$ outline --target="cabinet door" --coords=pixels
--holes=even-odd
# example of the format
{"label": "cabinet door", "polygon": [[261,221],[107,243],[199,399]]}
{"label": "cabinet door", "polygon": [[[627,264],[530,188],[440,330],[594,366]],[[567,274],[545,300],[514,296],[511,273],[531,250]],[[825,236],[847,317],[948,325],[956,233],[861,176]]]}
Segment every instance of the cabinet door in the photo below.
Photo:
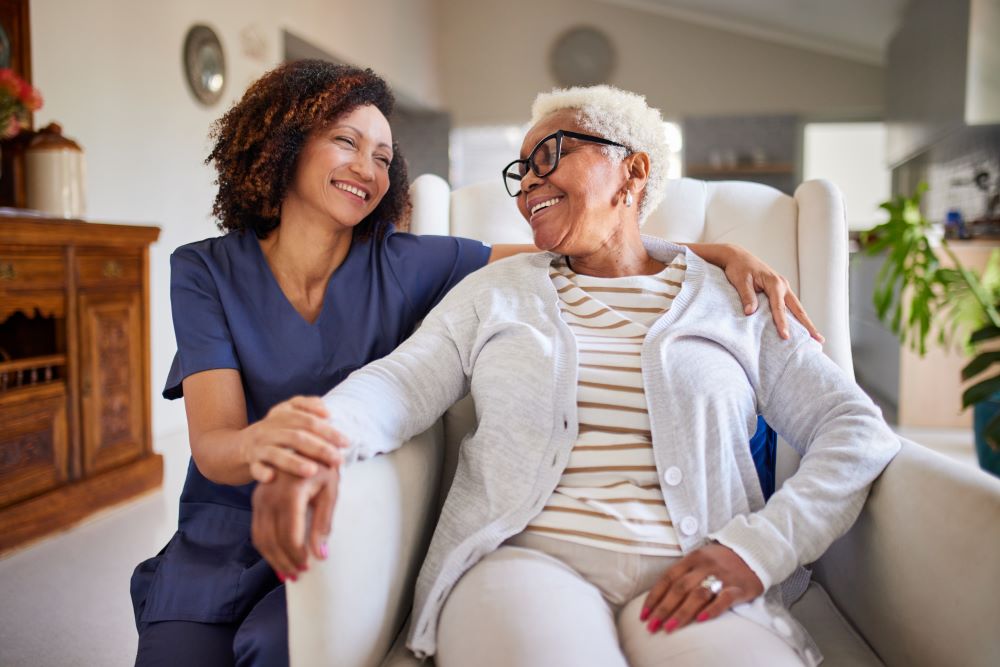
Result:
{"label": "cabinet door", "polygon": [[144,420],[146,380],[142,364],[141,293],[137,290],[108,292],[81,292],[79,300],[81,367],[80,391],[84,474],[88,474],[107,469],[139,457],[144,450]]}
{"label": "cabinet door", "polygon": [[38,494],[66,481],[68,444],[66,422],[66,400],[64,384],[60,381],[0,393],[0,469],[0,507]]}

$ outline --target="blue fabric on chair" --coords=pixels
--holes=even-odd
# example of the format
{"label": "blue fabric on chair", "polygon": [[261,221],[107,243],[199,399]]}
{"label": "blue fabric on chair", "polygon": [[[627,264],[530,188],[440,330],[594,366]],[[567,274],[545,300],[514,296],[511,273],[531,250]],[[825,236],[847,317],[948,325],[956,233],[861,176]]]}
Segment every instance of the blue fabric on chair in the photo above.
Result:
{"label": "blue fabric on chair", "polygon": [[766,422],[762,416],[758,416],[756,432],[750,441],[750,449],[756,468],[765,501],[774,493],[777,434]]}

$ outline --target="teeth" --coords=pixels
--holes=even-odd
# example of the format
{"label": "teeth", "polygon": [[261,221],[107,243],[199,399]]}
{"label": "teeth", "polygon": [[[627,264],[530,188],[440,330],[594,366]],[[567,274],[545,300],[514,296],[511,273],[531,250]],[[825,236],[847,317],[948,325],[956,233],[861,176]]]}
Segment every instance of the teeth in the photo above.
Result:
{"label": "teeth", "polygon": [[557,203],[561,200],[561,197],[557,197],[539,203],[533,206],[530,213],[533,215],[538,211],[542,209],[553,205]]}
{"label": "teeth", "polygon": [[335,182],[334,185],[337,188],[348,192],[360,197],[363,199],[367,199],[368,194],[359,189],[347,184],[339,182]]}

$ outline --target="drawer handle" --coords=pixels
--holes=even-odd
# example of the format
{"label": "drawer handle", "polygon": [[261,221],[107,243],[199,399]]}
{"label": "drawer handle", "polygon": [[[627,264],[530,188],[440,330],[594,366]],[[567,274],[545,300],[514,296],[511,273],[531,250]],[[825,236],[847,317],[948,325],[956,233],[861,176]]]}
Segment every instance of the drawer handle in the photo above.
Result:
{"label": "drawer handle", "polygon": [[13,280],[17,278],[17,272],[14,263],[4,263],[0,265],[0,280]]}
{"label": "drawer handle", "polygon": [[123,272],[122,265],[118,262],[114,260],[109,260],[103,264],[103,276],[109,278],[120,278]]}

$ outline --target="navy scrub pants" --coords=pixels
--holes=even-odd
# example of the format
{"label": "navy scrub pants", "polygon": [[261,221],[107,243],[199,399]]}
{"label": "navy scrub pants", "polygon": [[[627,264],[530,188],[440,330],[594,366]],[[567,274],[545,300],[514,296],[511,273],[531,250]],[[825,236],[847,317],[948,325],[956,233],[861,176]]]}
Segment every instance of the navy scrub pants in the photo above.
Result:
{"label": "navy scrub pants", "polygon": [[255,605],[242,623],[216,624],[181,621],[165,621],[142,624],[140,628],[136,667],[287,667],[289,663],[288,642],[288,631],[285,589],[283,584],[271,591]]}

